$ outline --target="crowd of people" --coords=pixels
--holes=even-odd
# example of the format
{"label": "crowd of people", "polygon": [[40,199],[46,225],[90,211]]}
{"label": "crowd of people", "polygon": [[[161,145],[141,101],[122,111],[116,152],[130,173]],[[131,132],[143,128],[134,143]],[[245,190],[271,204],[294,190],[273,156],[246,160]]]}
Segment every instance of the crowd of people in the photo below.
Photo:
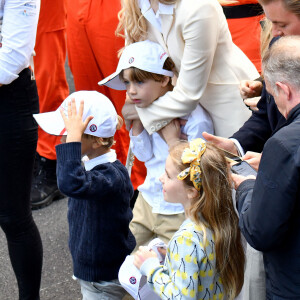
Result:
{"label": "crowd of people", "polygon": [[[138,286],[139,282],[131,276],[126,284],[118,280],[119,269],[128,256],[132,255],[132,268],[146,279],[146,285],[162,299],[207,299],[274,300],[300,299],[300,241],[299,164],[300,61],[300,0],[230,0],[168,0],[76,1],[0,0],[0,142],[3,161],[1,171],[0,225],[6,236],[11,263],[17,279],[20,300],[39,300],[43,253],[41,238],[30,209],[39,209],[62,197],[68,196],[69,245],[73,266],[73,275],[80,284],[83,300],[105,299],[110,300],[129,299],[130,285]],[[70,95],[64,69],[66,52],[74,79],[76,92]],[[233,171],[234,158],[250,164],[255,175]],[[148,245],[155,237],[165,246],[154,251]],[[132,173],[126,161],[132,154],[136,157]],[[138,294],[135,299],[152,299]],[[247,100],[258,96],[260,101]]]}

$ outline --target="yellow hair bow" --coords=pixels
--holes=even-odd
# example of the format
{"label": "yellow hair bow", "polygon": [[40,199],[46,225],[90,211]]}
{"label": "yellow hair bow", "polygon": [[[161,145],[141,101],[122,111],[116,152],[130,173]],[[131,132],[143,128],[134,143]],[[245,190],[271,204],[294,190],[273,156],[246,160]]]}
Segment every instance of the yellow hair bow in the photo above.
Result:
{"label": "yellow hair bow", "polygon": [[189,148],[185,148],[182,154],[181,159],[183,163],[190,163],[190,167],[187,168],[178,174],[177,178],[180,180],[184,180],[190,173],[190,179],[193,183],[194,187],[199,191],[201,187],[201,174],[200,163],[201,157],[205,151],[206,149],[206,143],[203,139],[199,138],[194,140],[193,139],[190,143],[190,147]]}

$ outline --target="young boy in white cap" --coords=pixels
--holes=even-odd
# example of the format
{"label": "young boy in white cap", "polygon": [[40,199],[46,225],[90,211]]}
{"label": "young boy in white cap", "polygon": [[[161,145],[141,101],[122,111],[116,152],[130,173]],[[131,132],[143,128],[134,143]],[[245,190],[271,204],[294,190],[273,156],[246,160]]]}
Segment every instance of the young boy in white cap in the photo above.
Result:
{"label": "young boy in white cap", "polygon": [[[133,219],[130,224],[130,228],[136,239],[137,244],[135,250],[142,245],[147,245],[153,238],[157,237],[167,243],[183,222],[185,218],[184,214],[184,210],[181,204],[164,202],[162,185],[158,178],[165,172],[165,164],[168,153],[168,145],[155,131],[151,136],[147,133],[140,120],[133,120],[130,134],[132,151],[140,161],[144,161],[147,169],[147,175],[144,184],[138,187],[139,194],[133,210]],[[116,72],[100,82],[99,85],[105,85],[111,88],[121,90],[126,90],[130,99],[138,107],[146,107],[150,105],[157,99],[173,89],[171,81],[173,76],[174,63],[165,51],[159,44],[147,40],[129,45],[124,50],[120,58]],[[197,108],[189,115],[184,118],[187,120],[181,131],[186,134],[189,140],[196,138],[202,137],[202,131],[213,132],[213,125],[210,117],[206,111],[198,104]],[[170,126],[171,134],[175,133]]]}
{"label": "young boy in white cap", "polygon": [[[69,246],[73,261],[74,275],[80,282],[83,300],[105,299],[110,300],[120,300],[126,293],[117,279],[118,271],[125,258],[135,248],[135,239],[129,229],[129,223],[132,218],[132,214],[129,203],[133,193],[133,188],[127,170],[116,157],[115,151],[110,149],[114,142],[113,135],[122,125],[122,119],[117,114],[113,105],[107,97],[95,91],[79,91],[70,95],[55,112],[33,115],[43,130],[54,135],[63,135],[64,144],[56,146],[57,158],[57,177],[59,189],[69,197],[68,209],[69,233]],[[82,162],[82,155],[87,155],[89,160]]]}

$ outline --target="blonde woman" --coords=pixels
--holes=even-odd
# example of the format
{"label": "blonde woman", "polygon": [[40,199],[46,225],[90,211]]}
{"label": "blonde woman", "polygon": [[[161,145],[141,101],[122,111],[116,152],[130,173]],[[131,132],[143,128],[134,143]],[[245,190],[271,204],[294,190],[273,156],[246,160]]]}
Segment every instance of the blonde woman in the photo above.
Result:
{"label": "blonde woman", "polygon": [[[119,15],[120,21],[117,32],[125,31],[128,44],[147,39],[158,42],[175,62],[175,73],[179,76],[174,82],[174,89],[160,98],[148,108],[136,108],[138,115],[149,134],[159,130],[174,118],[186,115],[195,109],[198,102],[208,111],[212,118],[216,134],[227,137],[237,130],[250,117],[250,112],[244,104],[239,94],[239,82],[244,79],[254,79],[260,76],[254,66],[244,54],[232,42],[227,23],[220,5],[217,0],[179,0],[175,1],[141,0],[123,0],[123,8]],[[127,104],[123,111],[127,119],[138,117],[133,112],[134,105]]]}

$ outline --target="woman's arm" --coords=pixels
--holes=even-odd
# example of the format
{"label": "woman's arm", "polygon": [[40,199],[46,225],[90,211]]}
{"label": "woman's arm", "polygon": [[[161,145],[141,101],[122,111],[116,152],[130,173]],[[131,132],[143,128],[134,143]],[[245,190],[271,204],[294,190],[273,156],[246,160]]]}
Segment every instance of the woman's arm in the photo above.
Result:
{"label": "woman's arm", "polygon": [[1,33],[2,37],[2,47],[0,47],[0,84],[8,84],[17,78],[20,72],[29,65],[29,60],[34,48],[37,25],[39,13],[39,8],[40,2],[36,0],[5,0],[4,7],[4,11],[2,29]]}
{"label": "woman's arm", "polygon": [[[181,36],[177,37],[184,39],[184,48],[180,66],[180,71],[176,85],[172,91],[165,94],[147,108],[136,108],[139,116],[145,128],[150,134],[159,130],[174,118],[181,117],[189,113],[194,110],[205,90],[211,70],[219,36],[219,13],[217,11],[217,3],[209,1],[190,1],[185,5],[194,4],[193,9],[181,6],[176,12],[176,17],[182,28]],[[165,123],[160,121],[165,119]]]}

